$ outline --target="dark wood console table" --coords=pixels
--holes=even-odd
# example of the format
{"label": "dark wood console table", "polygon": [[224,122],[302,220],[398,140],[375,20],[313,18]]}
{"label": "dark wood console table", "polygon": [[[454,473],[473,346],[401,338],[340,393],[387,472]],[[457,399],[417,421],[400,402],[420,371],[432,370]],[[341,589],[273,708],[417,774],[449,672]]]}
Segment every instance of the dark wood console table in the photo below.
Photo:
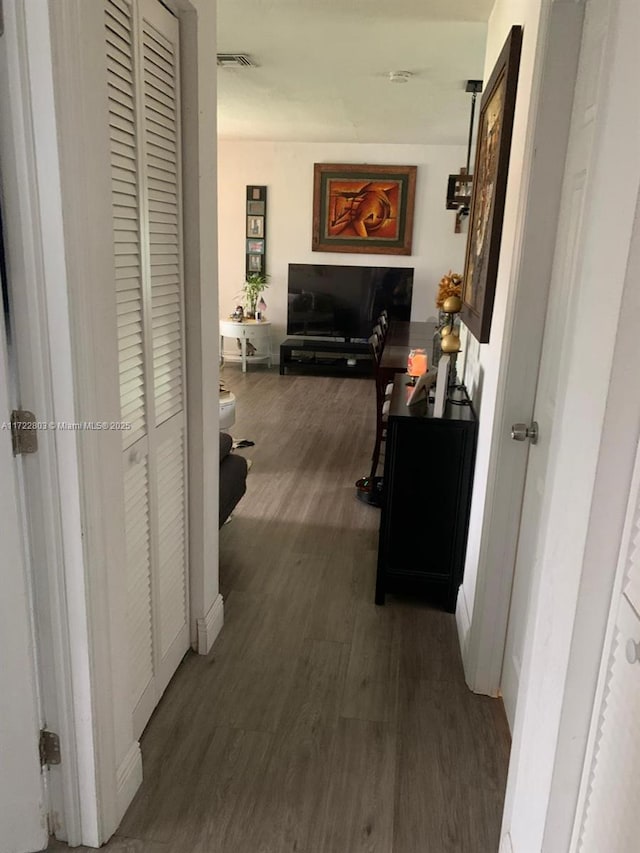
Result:
{"label": "dark wood console table", "polygon": [[407,375],[396,375],[388,418],[375,602],[384,605],[386,592],[422,593],[450,612],[454,612],[459,587],[463,576],[477,435],[477,418],[464,389],[455,390],[442,418],[433,418],[433,405],[425,400],[410,408],[406,406]]}
{"label": "dark wood console table", "polygon": [[433,335],[437,326],[434,322],[400,321],[392,320],[390,324],[386,340],[386,344],[390,346],[418,347],[431,348]]}

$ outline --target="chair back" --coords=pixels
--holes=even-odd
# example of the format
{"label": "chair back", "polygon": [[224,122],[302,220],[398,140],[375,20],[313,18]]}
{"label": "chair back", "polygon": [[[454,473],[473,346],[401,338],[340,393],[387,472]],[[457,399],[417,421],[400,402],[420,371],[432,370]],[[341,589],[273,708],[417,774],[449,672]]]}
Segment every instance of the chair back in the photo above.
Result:
{"label": "chair back", "polygon": [[369,339],[369,343],[372,352],[376,374],[376,376],[382,353],[382,347],[380,335],[374,330]]}

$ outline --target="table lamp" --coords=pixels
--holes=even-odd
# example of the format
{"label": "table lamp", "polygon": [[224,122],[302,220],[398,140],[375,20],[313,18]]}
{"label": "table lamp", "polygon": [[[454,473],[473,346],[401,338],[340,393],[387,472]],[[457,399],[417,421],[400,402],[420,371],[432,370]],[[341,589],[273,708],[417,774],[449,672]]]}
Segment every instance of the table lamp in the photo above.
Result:
{"label": "table lamp", "polygon": [[407,367],[407,374],[410,376],[415,378],[427,372],[428,368],[428,363],[426,350],[422,348],[416,348],[411,350],[408,356]]}

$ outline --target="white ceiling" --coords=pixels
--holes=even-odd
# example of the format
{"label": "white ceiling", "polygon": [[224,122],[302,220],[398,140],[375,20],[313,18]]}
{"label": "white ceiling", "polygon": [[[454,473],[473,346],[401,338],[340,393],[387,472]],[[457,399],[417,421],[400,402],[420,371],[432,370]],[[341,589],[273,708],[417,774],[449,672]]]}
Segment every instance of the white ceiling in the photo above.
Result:
{"label": "white ceiling", "polygon": [[[467,80],[482,78],[487,18],[495,0],[291,0],[218,0],[218,52],[248,53],[260,67],[243,69],[218,69],[219,135],[226,138],[283,141],[320,141],[455,144],[466,143],[471,96],[463,91]],[[408,70],[414,75],[408,83],[394,84],[387,81],[390,70]]]}

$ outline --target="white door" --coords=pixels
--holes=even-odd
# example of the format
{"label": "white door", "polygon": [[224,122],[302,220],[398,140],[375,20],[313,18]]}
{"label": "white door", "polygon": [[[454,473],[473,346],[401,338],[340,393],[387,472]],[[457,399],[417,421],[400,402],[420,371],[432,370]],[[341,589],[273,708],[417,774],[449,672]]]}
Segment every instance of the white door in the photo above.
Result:
{"label": "white door", "polygon": [[2,853],[24,853],[45,849],[47,842],[47,810],[38,750],[40,722],[33,621],[33,609],[21,506],[21,490],[17,460],[13,457],[11,431],[8,426],[13,406],[8,389],[14,385],[10,380],[5,322],[3,317],[0,321],[0,491],[0,541],[2,545],[2,592],[0,599],[0,846]]}
{"label": "white door", "polygon": [[529,452],[529,456],[501,681],[501,690],[509,723],[513,731],[531,588],[531,581],[539,556],[536,552],[536,539],[544,507],[545,478],[548,470],[550,440],[557,400],[557,391],[562,368],[560,356],[565,338],[565,333],[572,316],[572,298],[580,272],[583,209],[585,202],[585,190],[588,185],[591,151],[598,104],[598,96],[609,11],[609,0],[596,3],[587,1],[563,188],[560,215],[533,419],[538,423],[539,440],[534,444],[523,444],[523,452]]}
{"label": "white door", "polygon": [[118,319],[119,370],[122,420],[131,423],[131,430],[123,433],[123,481],[126,527],[130,685],[135,737],[139,736],[189,645],[187,547],[186,423],[180,153],[179,58],[178,21],[156,0],[105,0],[105,16],[111,157],[115,284]]}

